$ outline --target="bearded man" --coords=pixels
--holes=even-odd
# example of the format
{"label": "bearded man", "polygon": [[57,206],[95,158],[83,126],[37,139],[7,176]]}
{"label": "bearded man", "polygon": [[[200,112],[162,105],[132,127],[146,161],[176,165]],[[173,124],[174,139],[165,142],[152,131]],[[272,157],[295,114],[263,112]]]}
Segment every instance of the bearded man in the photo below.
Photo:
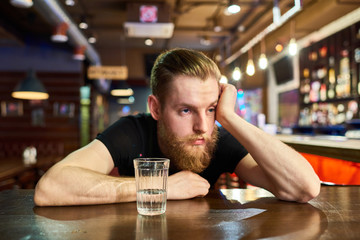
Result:
{"label": "bearded man", "polygon": [[[250,184],[267,189],[280,199],[289,201],[306,202],[318,195],[320,188],[320,181],[310,165],[301,155],[272,136],[267,134],[247,122],[235,113],[236,89],[231,84],[219,84],[221,75],[217,65],[203,53],[187,49],[175,49],[162,53],[157,59],[151,72],[151,82],[152,94],[148,98],[150,113],[124,117],[117,121],[86,146],[74,152],[48,170],[36,186],[34,199],[37,206],[62,205],[95,204],[136,201],[135,179],[124,176],[134,176],[133,158],[142,157],[165,157],[170,159],[170,175],[168,179],[168,199],[186,199],[206,195],[221,174],[227,172],[236,173],[239,178]],[[120,178],[108,175],[114,167],[118,168]],[[215,126],[217,120],[222,127]]]}

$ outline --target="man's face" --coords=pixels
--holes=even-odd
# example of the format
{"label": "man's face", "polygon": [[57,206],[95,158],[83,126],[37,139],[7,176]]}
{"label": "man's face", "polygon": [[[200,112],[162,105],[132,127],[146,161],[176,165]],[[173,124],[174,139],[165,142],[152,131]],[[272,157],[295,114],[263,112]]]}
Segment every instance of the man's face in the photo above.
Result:
{"label": "man's face", "polygon": [[197,78],[183,76],[179,76],[173,80],[163,104],[158,124],[159,130],[158,129],[160,147],[163,152],[179,170],[190,170],[196,172],[200,172],[208,166],[214,150],[216,146],[217,136],[217,131],[215,130],[215,112],[219,94],[218,82],[213,78],[209,78],[204,81]]}

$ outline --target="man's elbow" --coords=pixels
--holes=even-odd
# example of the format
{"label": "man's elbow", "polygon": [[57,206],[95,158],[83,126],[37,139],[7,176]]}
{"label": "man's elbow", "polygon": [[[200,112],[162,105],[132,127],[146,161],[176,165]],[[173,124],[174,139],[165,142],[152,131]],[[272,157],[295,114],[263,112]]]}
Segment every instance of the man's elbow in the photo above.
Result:
{"label": "man's elbow", "polygon": [[49,191],[46,190],[46,183],[41,182],[41,179],[36,186],[35,188],[34,197],[34,204],[37,206],[50,206],[51,204],[50,205],[49,195]]}
{"label": "man's elbow", "polygon": [[307,186],[303,186],[298,189],[291,192],[279,192],[277,196],[279,199],[287,201],[292,201],[302,203],[306,203],[311,200],[318,196],[320,192],[320,188],[321,186],[320,181],[314,181],[312,182],[305,185]]}
{"label": "man's elbow", "polygon": [[306,203],[311,200],[315,198],[319,195],[321,186],[321,184],[319,180],[315,181],[314,181],[308,184],[306,187],[302,188],[297,196],[294,200],[297,202],[302,203]]}

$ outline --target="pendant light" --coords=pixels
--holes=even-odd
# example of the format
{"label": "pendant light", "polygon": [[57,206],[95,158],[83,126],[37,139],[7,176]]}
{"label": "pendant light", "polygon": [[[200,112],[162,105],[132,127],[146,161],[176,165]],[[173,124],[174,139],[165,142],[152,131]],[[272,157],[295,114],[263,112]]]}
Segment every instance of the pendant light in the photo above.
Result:
{"label": "pendant light", "polygon": [[66,42],[68,39],[67,33],[69,26],[67,23],[63,22],[62,22],[55,27],[53,35],[51,36],[51,40],[54,42]]}
{"label": "pendant light", "polygon": [[238,81],[240,80],[242,75],[241,71],[239,67],[235,67],[232,73],[232,77],[234,81]]}
{"label": "pendant light", "polygon": [[289,53],[291,56],[295,56],[297,53],[297,49],[298,49],[295,37],[294,38],[295,34],[295,21],[291,21],[290,32],[291,30],[291,39],[288,46]]}
{"label": "pendant light", "polygon": [[252,59],[249,59],[247,63],[246,71],[247,75],[252,76],[255,74],[255,67],[254,63]]}
{"label": "pendant light", "polygon": [[74,49],[73,59],[76,60],[82,61],[86,58],[85,57],[86,46],[76,46]]}
{"label": "pendant light", "polygon": [[12,93],[12,97],[20,99],[37,100],[43,100],[48,99],[49,95],[40,80],[36,77],[36,72],[32,69],[30,69],[27,73],[27,77],[23,80],[17,85]]}
{"label": "pendant light", "polygon": [[297,44],[295,38],[292,38],[289,43],[288,49],[289,47],[289,53],[291,56],[295,56],[297,53]]}
{"label": "pendant light", "polygon": [[221,75],[221,77],[219,81],[219,83],[227,84],[228,82],[228,80],[226,76],[225,75]]}
{"label": "pendant light", "polygon": [[266,40],[262,39],[260,45],[261,43],[261,54],[259,60],[259,64],[258,62],[260,69],[262,69],[263,70],[267,68],[268,64],[268,60],[267,60],[265,52],[266,52],[265,47],[265,41]]}
{"label": "pendant light", "polygon": [[252,50],[250,47],[248,54],[248,60],[246,68],[246,71],[247,75],[252,76],[255,74],[255,66],[253,61],[253,57]]}

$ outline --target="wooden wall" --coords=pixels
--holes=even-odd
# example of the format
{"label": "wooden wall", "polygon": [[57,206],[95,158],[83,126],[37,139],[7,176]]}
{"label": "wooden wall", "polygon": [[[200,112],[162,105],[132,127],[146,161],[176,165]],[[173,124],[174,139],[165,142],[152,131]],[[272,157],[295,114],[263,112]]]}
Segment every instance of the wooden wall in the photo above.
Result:
{"label": "wooden wall", "polygon": [[[83,84],[84,78],[81,73],[47,72],[37,72],[37,76],[43,83],[49,94],[49,99],[41,101],[18,100],[11,97],[11,93],[18,82],[25,78],[25,72],[0,72],[0,98],[2,105],[2,111],[0,117],[0,156],[17,156],[22,153],[23,149],[30,144],[35,145],[38,151],[38,156],[45,155],[65,155],[80,147],[80,121],[79,117],[80,97],[80,88]],[[22,112],[12,111],[4,111],[6,104],[8,109],[11,103],[18,103],[23,108]],[[55,111],[59,107],[74,106],[74,112],[70,113],[67,111]]]}

